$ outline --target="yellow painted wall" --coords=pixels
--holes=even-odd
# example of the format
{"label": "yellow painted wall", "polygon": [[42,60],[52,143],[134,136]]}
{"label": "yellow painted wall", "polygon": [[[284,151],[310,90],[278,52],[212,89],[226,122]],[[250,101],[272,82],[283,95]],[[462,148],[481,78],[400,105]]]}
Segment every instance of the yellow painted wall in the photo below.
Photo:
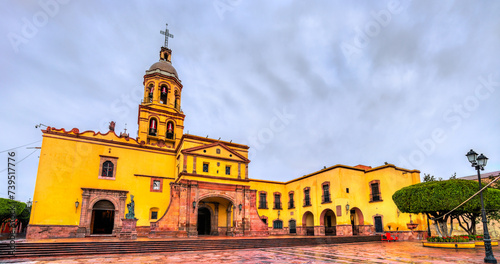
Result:
{"label": "yellow painted wall", "polygon": [[[202,175],[219,177],[237,179],[244,179],[246,174],[246,162],[235,154],[220,146],[214,146],[192,151],[186,154],[183,154],[179,157],[180,165],[184,169],[184,159],[186,156],[186,164],[185,168],[187,173],[193,173],[194,161],[196,155],[196,163],[195,170],[197,174]],[[194,140],[183,140],[181,143],[181,149],[186,150],[196,147],[204,146],[205,142]],[[238,151],[240,148],[231,148],[231,150],[247,158],[248,152],[244,151]],[[203,164],[208,164],[209,170],[208,172],[203,172]],[[226,175],[226,166],[230,166],[230,174]],[[214,179],[205,179],[205,181],[214,182]],[[220,153],[216,153],[218,149]]]}
{"label": "yellow painted wall", "polygon": [[[263,217],[267,217],[268,221],[268,226],[272,226],[273,221],[278,219],[278,211],[280,211],[279,219],[282,220],[289,214],[287,202],[288,202],[288,193],[284,184],[282,183],[266,181],[252,180],[250,182],[251,189],[257,190],[256,198],[257,208],[259,208],[259,192],[263,191],[267,192],[266,201],[267,199],[267,209],[258,209],[259,216]],[[281,195],[281,200],[282,210],[273,209],[274,207],[274,193],[278,191]]]}
{"label": "yellow painted wall", "polygon": [[[149,214],[150,208],[155,207],[159,208],[159,217],[164,213],[168,205],[170,192],[169,179],[163,179],[163,193],[150,192],[150,177],[133,176],[136,174],[141,174],[164,177],[172,177],[175,160],[174,156],[165,152],[145,151],[135,148],[93,142],[76,138],[70,138],[51,135],[44,135],[34,196],[34,204],[30,224],[39,225],[78,225],[80,218],[82,188],[91,188],[129,191],[126,202],[130,202],[130,194],[134,195],[136,216],[139,226],[149,225]],[[100,155],[118,157],[115,180],[98,179],[99,173]],[[75,211],[75,203],[78,199],[80,206]],[[117,136],[110,135],[107,137],[112,138]]]}
{"label": "yellow painted wall", "polygon": [[[282,193],[281,201],[284,209],[280,211],[280,220],[283,220],[284,227],[288,227],[288,221],[292,219],[296,220],[297,226],[301,226],[304,213],[311,212],[314,217],[314,226],[320,226],[320,215],[324,210],[329,209],[333,211],[337,225],[351,225],[350,210],[355,208],[360,209],[363,215],[365,225],[374,225],[374,216],[382,216],[382,222],[385,231],[389,231],[389,226],[393,230],[408,231],[406,224],[410,222],[409,214],[399,213],[392,199],[394,192],[404,187],[420,182],[419,172],[398,168],[390,164],[377,168],[366,170],[345,166],[334,166],[306,176],[284,183],[265,181],[251,180],[250,184],[252,189],[267,192],[268,209],[258,209],[259,215],[268,217],[268,226],[272,228],[272,221],[277,219],[278,210],[272,209],[273,193],[278,192]],[[380,180],[379,188],[382,201],[370,202],[370,187],[369,183],[374,180]],[[323,182],[329,182],[331,203],[322,203],[322,186]],[[425,217],[413,214],[412,221],[419,224],[417,230],[426,230]],[[310,194],[311,206],[303,206],[305,186],[310,188]],[[294,192],[295,209],[288,209],[288,194],[290,190]],[[342,213],[339,217],[336,208],[340,204]],[[351,208],[346,212],[346,204]],[[259,203],[259,197],[257,193],[257,206]],[[347,194],[346,188],[350,188]]]}
{"label": "yellow painted wall", "polygon": [[[234,161],[230,161],[220,160],[215,158],[201,157],[197,157],[196,166],[196,170],[197,174],[205,175],[209,175],[213,176],[230,178],[237,179],[238,177],[238,162]],[[193,157],[188,157],[187,170],[188,172],[192,172],[193,164]],[[242,162],[240,166],[241,171],[240,174],[240,178],[245,178],[245,166]],[[208,173],[203,171],[203,164],[208,164],[209,169]],[[228,176],[226,173],[226,166],[230,166],[230,173]]]}

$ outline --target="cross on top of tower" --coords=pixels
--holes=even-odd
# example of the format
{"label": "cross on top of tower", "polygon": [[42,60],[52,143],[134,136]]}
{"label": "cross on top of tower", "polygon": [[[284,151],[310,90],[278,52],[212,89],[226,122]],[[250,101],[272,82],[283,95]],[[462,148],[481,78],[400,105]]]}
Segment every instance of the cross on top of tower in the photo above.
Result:
{"label": "cross on top of tower", "polygon": [[165,31],[161,31],[159,32],[163,35],[165,35],[165,39],[164,46],[166,48],[168,48],[168,40],[169,36],[171,38],[175,37],[173,35],[169,33],[169,31],[167,27],[168,27],[168,22],[166,25],[166,29]]}

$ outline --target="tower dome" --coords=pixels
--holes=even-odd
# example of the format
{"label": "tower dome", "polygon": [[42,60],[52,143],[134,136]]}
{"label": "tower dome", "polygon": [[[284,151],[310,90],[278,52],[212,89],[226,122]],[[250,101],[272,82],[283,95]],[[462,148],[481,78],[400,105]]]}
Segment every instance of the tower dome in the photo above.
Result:
{"label": "tower dome", "polygon": [[161,47],[160,53],[160,57],[159,61],[153,64],[146,72],[147,73],[151,73],[155,72],[162,73],[167,75],[171,75],[175,76],[175,78],[179,79],[176,69],[173,66],[171,62],[171,55],[172,51],[170,49],[163,47]]}
{"label": "tower dome", "polygon": [[148,71],[159,70],[173,74],[178,78],[178,75],[176,70],[173,66],[171,62],[164,60],[160,60],[152,65],[149,69]]}

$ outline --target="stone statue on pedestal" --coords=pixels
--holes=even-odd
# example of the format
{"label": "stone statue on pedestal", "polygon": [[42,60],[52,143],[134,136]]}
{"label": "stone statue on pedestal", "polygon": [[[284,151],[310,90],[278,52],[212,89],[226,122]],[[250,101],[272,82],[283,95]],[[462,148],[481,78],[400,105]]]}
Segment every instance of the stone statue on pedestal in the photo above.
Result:
{"label": "stone statue on pedestal", "polygon": [[128,205],[127,203],[128,213],[126,215],[126,219],[135,219],[135,213],[134,211],[135,203],[133,199],[134,199],[134,195],[131,195],[131,201]]}
{"label": "stone statue on pedestal", "polygon": [[125,219],[122,219],[122,229],[121,229],[119,234],[118,235],[119,239],[124,240],[133,240],[137,239],[136,222],[137,224],[138,219],[135,218],[135,214],[134,210],[135,204],[133,195],[130,195],[131,199],[131,202],[127,204],[128,212],[125,217]]}

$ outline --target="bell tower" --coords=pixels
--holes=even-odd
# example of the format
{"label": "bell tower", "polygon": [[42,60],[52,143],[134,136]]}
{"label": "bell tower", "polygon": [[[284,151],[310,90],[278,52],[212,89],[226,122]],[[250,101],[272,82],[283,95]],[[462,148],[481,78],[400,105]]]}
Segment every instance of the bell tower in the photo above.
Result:
{"label": "bell tower", "polygon": [[[171,51],[167,46],[169,42],[165,41],[165,46],[161,47],[158,61],[151,66],[144,76],[144,98],[139,106],[138,131],[138,141],[148,144],[153,144],[175,148],[179,142],[183,134],[183,125],[185,116],[181,109],[181,99],[182,85],[177,73],[171,62]],[[165,36],[166,39],[174,36],[169,34],[167,28],[166,32],[161,31]]]}

